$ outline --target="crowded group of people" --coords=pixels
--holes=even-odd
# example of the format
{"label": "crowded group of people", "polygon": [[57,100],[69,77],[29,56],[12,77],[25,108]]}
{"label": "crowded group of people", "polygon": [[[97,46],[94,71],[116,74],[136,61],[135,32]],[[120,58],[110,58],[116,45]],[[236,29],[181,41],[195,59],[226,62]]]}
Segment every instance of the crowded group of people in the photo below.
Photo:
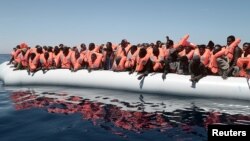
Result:
{"label": "crowded group of people", "polygon": [[43,46],[37,45],[34,47],[29,47],[26,43],[22,43],[14,48],[11,54],[11,58],[9,64],[13,64],[16,70],[27,69],[28,73],[34,73],[41,69],[44,73],[51,69],[68,69],[74,72],[82,69],[86,69],[90,72],[93,70],[110,70],[118,72],[124,71],[128,71],[129,74],[136,72],[140,74],[138,78],[139,80],[148,75],[149,73],[156,72],[162,73],[162,79],[165,80],[168,73],[175,73],[185,75],[191,75],[190,81],[197,82],[203,77],[207,75],[220,75],[225,80],[228,76],[243,77],[250,78],[250,43],[247,42],[243,43],[242,47],[239,47],[240,39],[236,38],[232,35],[228,36],[226,45],[213,44],[215,43],[213,41],[209,41],[207,45],[203,44],[197,45],[188,41],[189,35],[185,35],[181,40],[175,43],[167,35],[166,42],[156,41],[156,43],[145,43],[133,45],[124,38],[119,45],[108,42],[105,44],[97,45],[94,43],[90,43],[87,47],[83,42],[78,50],[77,46],[71,47],[61,44],[58,46]]}

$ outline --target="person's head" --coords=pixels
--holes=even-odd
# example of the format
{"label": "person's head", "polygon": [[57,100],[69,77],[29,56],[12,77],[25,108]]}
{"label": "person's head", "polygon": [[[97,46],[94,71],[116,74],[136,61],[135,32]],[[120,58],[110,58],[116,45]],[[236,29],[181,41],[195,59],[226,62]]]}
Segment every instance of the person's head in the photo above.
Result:
{"label": "person's head", "polygon": [[18,48],[13,48],[13,51],[16,51],[17,49]]}
{"label": "person's head", "polygon": [[159,53],[159,48],[155,47],[153,47],[153,54],[154,56],[158,56],[160,52]]}
{"label": "person's head", "polygon": [[91,56],[91,61],[94,62],[95,62],[96,58],[97,60],[97,55],[94,53],[92,53]]}
{"label": "person's head", "polygon": [[59,44],[59,48],[63,48],[65,46],[63,44]]}
{"label": "person's head", "polygon": [[78,49],[75,45],[72,49],[74,51],[78,51]]}
{"label": "person's head", "polygon": [[30,59],[33,60],[35,58],[36,54],[35,53],[31,53],[30,55]]}
{"label": "person's head", "polygon": [[134,54],[137,50],[137,46],[136,45],[132,45],[134,46],[131,46],[131,54]]}
{"label": "person's head", "polygon": [[212,51],[214,47],[214,42],[210,40],[207,45],[207,49],[208,48]]}
{"label": "person's head", "polygon": [[112,43],[111,42],[107,42],[106,45],[107,48],[110,47],[112,48]]}
{"label": "person's head", "polygon": [[213,54],[215,54],[221,50],[222,48],[222,46],[218,44],[216,45],[215,46],[213,50]]}
{"label": "person's head", "polygon": [[47,46],[43,46],[43,50],[46,51],[48,50],[48,47]]}
{"label": "person's head", "polygon": [[67,56],[69,52],[69,48],[67,47],[63,47],[63,53],[66,57]]}
{"label": "person's head", "polygon": [[200,55],[203,55],[205,53],[206,45],[202,44],[203,45],[198,45],[198,47]]}
{"label": "person's head", "polygon": [[18,45],[17,44],[16,49],[20,49],[20,45]]}
{"label": "person's head", "polygon": [[89,49],[91,51],[95,49],[95,44],[94,43],[90,43],[89,46],[88,50]]}
{"label": "person's head", "polygon": [[47,61],[49,57],[49,53],[47,52],[44,53],[44,57]]}
{"label": "person's head", "polygon": [[141,48],[139,52],[139,56],[140,58],[144,58],[147,54],[147,50],[145,48]]}
{"label": "person's head", "polygon": [[82,50],[86,50],[86,44],[82,43],[80,46],[80,47]]}
{"label": "person's head", "polygon": [[157,41],[156,42],[156,46],[159,47],[161,46],[161,41],[159,40]]}
{"label": "person's head", "polygon": [[53,47],[51,46],[48,47],[48,52],[53,52]]}
{"label": "person's head", "polygon": [[243,51],[246,51],[249,47],[249,43],[245,42],[244,44],[243,42]]}
{"label": "person's head", "polygon": [[200,57],[198,55],[194,55],[193,59],[192,59],[194,64],[200,64]]}
{"label": "person's head", "polygon": [[60,50],[58,46],[55,46],[54,49],[54,53],[57,54],[58,54]]}
{"label": "person's head", "polygon": [[235,36],[231,35],[227,37],[227,44],[228,46],[235,41]]}
{"label": "person's head", "polygon": [[167,40],[166,45],[167,50],[168,49],[173,47],[174,43],[173,40]]}
{"label": "person's head", "polygon": [[124,47],[126,47],[128,45],[128,41],[125,39],[124,38],[121,42],[121,46]]}
{"label": "person's head", "polygon": [[42,47],[38,47],[36,50],[38,54],[39,52],[39,54],[43,53],[43,48]]}

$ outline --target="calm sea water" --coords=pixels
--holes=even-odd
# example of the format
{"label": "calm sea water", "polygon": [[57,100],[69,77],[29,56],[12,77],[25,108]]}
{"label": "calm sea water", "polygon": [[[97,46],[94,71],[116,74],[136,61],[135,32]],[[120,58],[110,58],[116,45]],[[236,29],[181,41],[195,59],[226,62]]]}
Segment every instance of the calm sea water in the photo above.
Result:
{"label": "calm sea water", "polygon": [[[84,89],[64,87],[7,87],[0,84],[0,141],[48,141],[52,140],[69,141],[78,141],[82,140],[93,141],[105,141],[103,140],[116,141],[155,141],[203,141],[207,140],[207,124],[250,124],[250,105],[249,101],[230,100],[220,99],[207,99],[166,96],[151,94],[144,94],[119,91],[92,89]],[[0,55],[0,63],[9,60],[9,55]]]}

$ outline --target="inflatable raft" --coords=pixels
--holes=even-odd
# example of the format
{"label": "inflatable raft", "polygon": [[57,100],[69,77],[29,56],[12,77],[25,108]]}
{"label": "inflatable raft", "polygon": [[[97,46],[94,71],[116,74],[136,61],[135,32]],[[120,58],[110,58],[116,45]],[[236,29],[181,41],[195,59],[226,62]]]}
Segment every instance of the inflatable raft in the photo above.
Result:
{"label": "inflatable raft", "polygon": [[129,75],[128,72],[116,72],[100,70],[89,73],[87,70],[81,70],[76,72],[72,72],[64,69],[50,70],[44,74],[41,70],[37,72],[33,75],[28,75],[27,71],[23,70],[13,71],[13,68],[5,62],[0,65],[0,79],[4,85],[9,86],[37,85],[54,86],[84,87],[92,88],[105,89],[113,89],[117,90],[130,91],[142,93],[165,94],[171,95],[186,96],[218,98],[238,99],[245,100],[250,100],[250,94],[249,81],[245,78],[241,78],[231,77],[224,81],[221,77],[215,76],[208,76],[202,79],[196,84],[192,84],[189,80],[190,76],[181,75],[175,74],[168,74],[163,82],[161,77],[162,73],[153,73],[146,77],[141,80],[137,80],[138,75],[135,74]]}

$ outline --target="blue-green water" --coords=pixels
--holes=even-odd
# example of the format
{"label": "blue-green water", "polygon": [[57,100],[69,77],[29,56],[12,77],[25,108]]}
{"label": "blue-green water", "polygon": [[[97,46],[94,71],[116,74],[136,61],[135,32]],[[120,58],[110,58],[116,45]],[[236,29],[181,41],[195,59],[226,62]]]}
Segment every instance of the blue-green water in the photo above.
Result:
{"label": "blue-green water", "polygon": [[[84,89],[64,87],[7,87],[0,85],[0,141],[47,141],[51,140],[70,141],[78,141],[82,140],[93,141],[101,141],[105,140],[116,141],[124,140],[139,141],[193,141],[191,140],[200,141],[207,140],[207,124],[250,124],[250,106],[249,101],[240,101],[217,99],[207,99],[180,97],[166,96],[151,94],[142,94],[119,91],[92,89]],[[9,60],[9,55],[0,55],[0,63]]]}

